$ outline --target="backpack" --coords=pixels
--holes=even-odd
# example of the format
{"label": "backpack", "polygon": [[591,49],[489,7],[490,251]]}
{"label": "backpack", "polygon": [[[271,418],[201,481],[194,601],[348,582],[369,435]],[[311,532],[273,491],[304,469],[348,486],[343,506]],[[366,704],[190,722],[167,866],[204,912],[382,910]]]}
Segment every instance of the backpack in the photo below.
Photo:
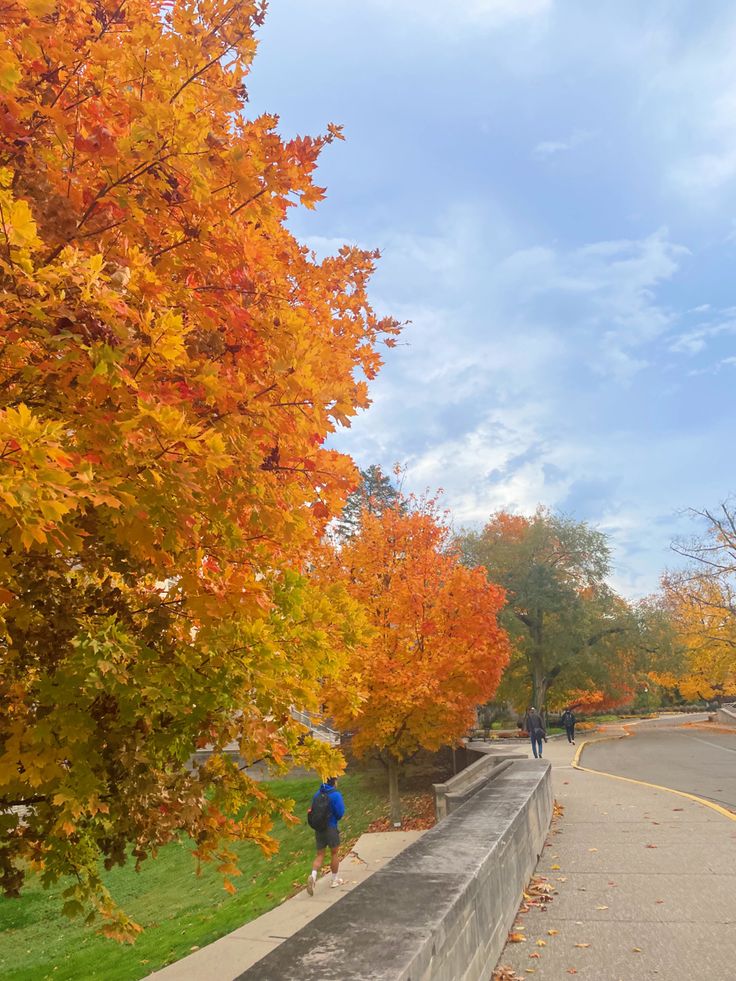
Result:
{"label": "backpack", "polygon": [[307,816],[308,824],[316,831],[323,831],[327,830],[332,810],[329,795],[330,793],[321,789],[313,798],[312,805],[308,811]]}

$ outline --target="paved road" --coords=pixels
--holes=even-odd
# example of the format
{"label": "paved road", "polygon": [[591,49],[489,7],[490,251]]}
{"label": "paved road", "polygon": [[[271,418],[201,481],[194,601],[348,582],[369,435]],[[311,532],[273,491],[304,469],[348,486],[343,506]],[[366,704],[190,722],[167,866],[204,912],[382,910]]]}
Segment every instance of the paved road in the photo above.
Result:
{"label": "paved road", "polygon": [[736,734],[713,732],[704,729],[694,729],[675,724],[663,725],[661,721],[656,727],[644,725],[634,726],[629,729],[633,735],[629,738],[590,744],[585,748],[581,764],[587,768],[637,779],[698,795],[736,811]]}

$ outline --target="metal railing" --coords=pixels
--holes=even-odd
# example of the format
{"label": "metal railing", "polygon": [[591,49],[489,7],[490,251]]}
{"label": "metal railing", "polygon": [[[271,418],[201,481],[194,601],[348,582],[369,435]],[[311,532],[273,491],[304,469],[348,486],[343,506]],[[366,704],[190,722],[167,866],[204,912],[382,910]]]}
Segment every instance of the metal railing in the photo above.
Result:
{"label": "metal railing", "polygon": [[328,726],[317,717],[310,713],[291,707],[291,714],[294,719],[309,729],[314,738],[327,743],[331,746],[336,746],[340,744],[340,733]]}

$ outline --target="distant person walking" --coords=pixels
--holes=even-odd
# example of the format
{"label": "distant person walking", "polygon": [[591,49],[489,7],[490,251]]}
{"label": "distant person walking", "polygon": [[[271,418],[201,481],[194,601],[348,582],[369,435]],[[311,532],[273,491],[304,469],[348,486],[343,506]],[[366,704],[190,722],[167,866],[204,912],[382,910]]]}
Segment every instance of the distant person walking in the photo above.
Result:
{"label": "distant person walking", "polygon": [[524,726],[530,737],[533,753],[535,758],[542,758],[543,755],[542,748],[543,741],[547,740],[546,730],[542,719],[535,707],[531,707],[528,711],[525,717]]}
{"label": "distant person walking", "polygon": [[345,813],[345,806],[341,793],[336,789],[337,777],[330,777],[314,795],[308,814],[308,822],[315,832],[316,855],[311,872],[307,880],[307,893],[313,895],[318,875],[324,861],[326,849],[330,849],[330,863],[332,875],[331,888],[336,888],[345,881],[339,877],[339,853],[340,837],[338,823]]}
{"label": "distant person walking", "polygon": [[574,733],[576,721],[575,715],[571,708],[566,708],[561,717],[561,722],[566,732],[569,745],[570,744],[575,745]]}

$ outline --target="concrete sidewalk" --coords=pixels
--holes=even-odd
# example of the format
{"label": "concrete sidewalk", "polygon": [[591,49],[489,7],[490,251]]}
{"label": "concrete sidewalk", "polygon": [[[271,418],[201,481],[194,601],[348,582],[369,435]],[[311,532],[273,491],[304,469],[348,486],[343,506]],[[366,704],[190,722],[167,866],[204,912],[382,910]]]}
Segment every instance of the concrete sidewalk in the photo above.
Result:
{"label": "concrete sidewalk", "polygon": [[[309,897],[305,889],[272,910],[202,949],[148,976],[157,981],[231,981],[377,870],[419,837],[423,831],[399,831],[363,834],[341,864],[339,873],[345,881],[343,886],[331,889],[329,876],[319,879],[313,898]],[[305,867],[305,882],[309,869]]]}
{"label": "concrete sidewalk", "polygon": [[[573,974],[591,981],[639,981],[643,978],[657,978],[663,981],[732,981],[736,976],[736,822],[691,800],[661,790],[571,768],[575,748],[559,742],[546,744],[544,756],[552,760],[554,795],[565,811],[552,830],[537,869],[556,890],[551,902],[519,915],[517,929],[525,940],[507,944],[498,964],[510,966],[518,977],[544,981],[559,981]],[[622,727],[610,726],[606,736],[624,732]]]}

